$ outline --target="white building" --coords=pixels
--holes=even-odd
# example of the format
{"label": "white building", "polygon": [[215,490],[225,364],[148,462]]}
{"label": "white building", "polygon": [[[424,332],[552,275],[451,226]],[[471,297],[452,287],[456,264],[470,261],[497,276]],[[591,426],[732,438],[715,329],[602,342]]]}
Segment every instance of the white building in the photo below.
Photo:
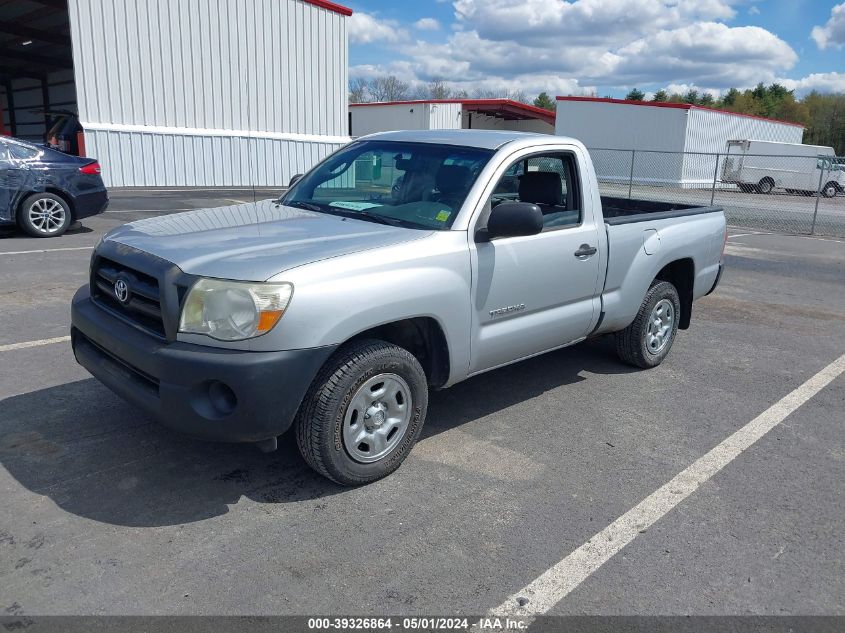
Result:
{"label": "white building", "polygon": [[33,108],[77,110],[84,131],[84,153],[99,159],[108,186],[280,186],[347,141],[347,19],[352,10],[326,0],[250,0],[246,2],[207,3],[201,0],[125,0],[117,3],[98,0],[68,0],[67,5],[43,0],[21,0],[0,6],[0,24],[14,24],[15,34],[0,32],[4,53],[0,66],[0,100],[4,113],[0,131],[36,140],[42,136],[50,115],[32,115]]}
{"label": "white building", "polygon": [[349,104],[349,135],[356,137],[378,132],[398,130],[464,129],[486,129],[520,131],[554,134],[554,112],[508,99],[439,99]]}
{"label": "white building", "polygon": [[631,175],[631,153],[610,150],[636,150],[633,172],[634,182],[691,186],[712,183],[717,168],[715,154],[725,152],[727,140],[750,139],[801,144],[804,128],[798,124],[727,112],[690,104],[644,102],[592,97],[557,97],[555,133],[580,139],[591,152],[600,179],[627,181]]}

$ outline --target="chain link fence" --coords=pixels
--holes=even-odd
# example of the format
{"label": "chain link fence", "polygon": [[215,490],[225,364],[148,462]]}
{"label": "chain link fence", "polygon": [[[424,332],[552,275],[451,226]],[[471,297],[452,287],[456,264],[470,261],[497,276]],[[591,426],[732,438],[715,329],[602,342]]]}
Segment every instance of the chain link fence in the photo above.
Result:
{"label": "chain link fence", "polygon": [[730,225],[789,233],[845,237],[845,157],[648,151],[595,148],[589,150],[594,163],[602,195],[704,206],[722,206]]}

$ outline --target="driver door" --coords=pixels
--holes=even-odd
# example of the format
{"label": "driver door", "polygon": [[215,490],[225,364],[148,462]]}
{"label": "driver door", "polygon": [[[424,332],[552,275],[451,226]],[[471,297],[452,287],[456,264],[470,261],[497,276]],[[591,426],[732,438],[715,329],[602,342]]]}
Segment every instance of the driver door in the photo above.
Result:
{"label": "driver door", "polygon": [[[555,152],[523,155],[507,167],[488,202],[486,212],[503,199],[536,203],[544,213],[544,229],[539,235],[503,238],[474,244],[473,270],[474,288],[470,375],[559,347],[586,337],[598,314],[598,286],[600,263],[606,254],[599,251],[598,227],[580,189],[574,152]],[[559,191],[549,186],[554,180],[558,177]],[[486,222],[484,212],[478,222]]]}

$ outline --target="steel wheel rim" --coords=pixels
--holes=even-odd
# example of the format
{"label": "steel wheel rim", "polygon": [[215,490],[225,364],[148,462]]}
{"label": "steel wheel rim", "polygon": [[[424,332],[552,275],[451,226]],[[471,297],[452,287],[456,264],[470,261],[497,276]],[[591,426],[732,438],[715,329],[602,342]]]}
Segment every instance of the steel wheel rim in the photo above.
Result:
{"label": "steel wheel rim", "polygon": [[825,188],[824,191],[825,196],[831,198],[829,197],[834,197],[836,193],[836,188],[832,185]]}
{"label": "steel wheel rim", "polygon": [[409,424],[413,408],[410,388],[405,380],[396,374],[384,373],[369,378],[358,388],[350,401],[344,416],[342,436],[345,450],[354,460],[363,463],[370,463],[378,461],[390,453],[401,441]]}
{"label": "steel wheel rim", "polygon": [[646,335],[646,342],[648,350],[653,354],[658,354],[667,346],[672,337],[674,328],[675,316],[675,308],[671,301],[667,299],[661,299],[654,307],[649,317]]}
{"label": "steel wheel rim", "polygon": [[31,225],[40,232],[49,234],[57,232],[65,224],[66,214],[64,207],[57,201],[50,198],[41,198],[34,201],[30,206],[28,210],[28,217]]}

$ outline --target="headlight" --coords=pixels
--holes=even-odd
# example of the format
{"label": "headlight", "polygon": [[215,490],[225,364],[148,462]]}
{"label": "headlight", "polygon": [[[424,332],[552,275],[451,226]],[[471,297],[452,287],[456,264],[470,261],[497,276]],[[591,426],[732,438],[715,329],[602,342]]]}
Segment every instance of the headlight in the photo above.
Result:
{"label": "headlight", "polygon": [[269,332],[281,318],[290,300],[293,290],[292,283],[251,283],[202,278],[191,287],[182,309],[179,332],[203,334],[219,340],[232,341],[252,338]]}

